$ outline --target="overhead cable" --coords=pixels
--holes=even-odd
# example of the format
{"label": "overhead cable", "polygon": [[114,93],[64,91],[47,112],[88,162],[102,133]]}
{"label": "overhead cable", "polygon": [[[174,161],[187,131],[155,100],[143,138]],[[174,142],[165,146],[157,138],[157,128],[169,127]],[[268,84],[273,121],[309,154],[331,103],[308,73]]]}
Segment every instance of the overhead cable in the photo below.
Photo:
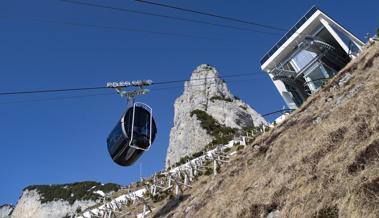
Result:
{"label": "overhead cable", "polygon": [[10,101],[0,102],[0,105],[14,104],[21,103],[26,103],[39,102],[52,101],[63,100],[74,99],[92,97],[105,96],[114,95],[114,93],[100,93],[96,94],[90,94],[82,95],[66,96],[54,97],[48,98],[34,99],[20,100]]}
{"label": "overhead cable", "polygon": [[131,9],[123,7],[124,8],[101,4],[93,3],[89,2],[74,0],[58,0],[60,1],[68,3],[87,6],[92,7],[118,11],[136,14],[157,17],[164,18],[174,20],[187,22],[207,25],[219,27],[244,31],[254,32],[263,34],[274,35],[279,35],[278,33],[270,32],[262,30],[259,30],[241,27],[223,24],[205,21],[199,20],[180,17],[167,15],[163,14],[148,12],[139,10]]}
{"label": "overhead cable", "polygon": [[206,36],[189,34],[170,32],[154,31],[146,29],[137,28],[121,26],[115,26],[101,25],[88,23],[84,23],[75,21],[63,20],[59,20],[46,18],[24,17],[5,16],[0,15],[0,19],[24,19],[28,21],[34,22],[45,23],[50,23],[67,25],[71,26],[86,27],[101,29],[104,29],[122,31],[133,32],[160,35],[170,36],[177,37],[194,38],[210,40],[222,40],[222,39],[214,37],[210,37]]}
{"label": "overhead cable", "polygon": [[[268,29],[270,29],[278,31],[286,31],[285,29],[278,27],[260,23],[256,22],[248,21],[237,18],[229,17],[221,15],[213,14],[215,13],[206,12],[190,9],[185,8],[171,5],[161,3],[153,2],[145,0],[134,0],[141,3],[144,3],[158,6],[188,12],[202,15],[219,18],[225,20],[227,20],[242,23],[260,27]],[[62,0],[65,1],[71,1],[69,0]]]}
{"label": "overhead cable", "polygon": [[[23,103],[38,102],[51,101],[64,100],[68,100],[82,98],[93,97],[104,96],[115,95],[113,92],[111,93],[101,93],[93,94],[75,95],[63,96],[47,98],[32,99],[22,100],[16,100],[0,102],[0,105],[11,104]],[[202,86],[206,83],[202,84],[196,84],[188,85],[188,84],[184,86],[182,85],[172,86],[166,87],[152,88],[149,90],[156,91],[160,91],[172,89],[182,88],[186,88],[198,86]],[[228,83],[232,83],[242,81],[240,80],[229,80]],[[209,82],[206,84],[215,84],[215,82]]]}
{"label": "overhead cable", "polygon": [[[104,86],[99,86],[95,87],[85,87],[58,89],[50,89],[34,90],[24,91],[4,92],[0,92],[0,96],[13,95],[31,94],[50,93],[64,92],[85,91],[92,90],[109,89],[108,87]],[[221,77],[220,76],[214,77],[209,77],[196,79],[188,80],[181,80],[163,81],[152,83],[152,85],[159,85],[166,84],[179,83],[189,81],[199,80],[217,78],[229,78],[246,76],[259,75],[257,74],[246,73],[244,74],[240,74],[228,75]]]}
{"label": "overhead cable", "polygon": [[56,89],[35,90],[25,91],[6,92],[0,92],[0,95],[12,95],[29,94],[46,93],[66,92],[77,91],[94,90],[104,89],[108,89],[108,88],[104,86],[102,87],[92,87],[74,88]]}
{"label": "overhead cable", "polygon": [[263,117],[276,114],[279,113],[291,112],[294,110],[292,109],[283,109],[279,110],[268,113],[261,115]]}

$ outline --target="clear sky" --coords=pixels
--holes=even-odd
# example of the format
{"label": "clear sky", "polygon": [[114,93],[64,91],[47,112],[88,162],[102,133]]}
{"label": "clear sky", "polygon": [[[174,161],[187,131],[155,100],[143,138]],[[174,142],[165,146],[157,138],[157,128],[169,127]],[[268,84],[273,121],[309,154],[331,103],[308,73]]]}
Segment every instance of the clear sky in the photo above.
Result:
{"label": "clear sky", "polygon": [[[184,22],[68,3],[55,0],[0,0],[0,92],[25,90],[101,86],[110,81],[145,79],[160,81],[187,79],[198,64],[207,63],[216,67],[221,75],[250,73],[256,76],[226,79],[231,91],[262,114],[281,109],[284,103],[271,82],[260,69],[259,60],[283,34],[271,35]],[[173,102],[183,92],[183,84],[151,87],[151,94],[137,99],[148,103],[153,109],[158,128],[158,135],[150,151],[146,152],[132,167],[119,167],[110,160],[106,146],[106,137],[126,108],[126,101],[120,98],[110,90],[105,90],[55,94],[0,96],[0,162],[1,168],[0,191],[0,204],[9,203],[15,204],[25,186],[36,184],[55,184],[91,180],[102,182],[112,182],[125,185],[138,179],[141,165],[142,176],[148,176],[164,167],[164,161],[173,119]],[[312,5],[316,5],[334,19],[363,40],[367,32],[373,33],[379,25],[379,1],[284,1],[218,1],[204,0],[176,1],[162,0],[161,2],[266,24],[289,29]],[[97,3],[212,22],[257,30],[257,27],[157,7],[128,0],[87,0]],[[141,29],[146,32],[134,32],[111,28],[102,28],[68,25],[67,22],[78,22],[86,24]],[[152,32],[177,33],[186,36],[154,34]],[[73,95],[97,95],[73,98]],[[67,99],[54,100],[63,97]]]}

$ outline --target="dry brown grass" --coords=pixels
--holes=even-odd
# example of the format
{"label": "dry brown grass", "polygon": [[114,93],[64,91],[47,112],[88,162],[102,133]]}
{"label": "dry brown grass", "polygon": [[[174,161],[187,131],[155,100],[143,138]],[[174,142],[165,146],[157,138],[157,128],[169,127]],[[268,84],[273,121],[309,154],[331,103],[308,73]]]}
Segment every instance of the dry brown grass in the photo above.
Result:
{"label": "dry brown grass", "polygon": [[[320,91],[309,99],[299,110],[291,115],[285,122],[256,139],[252,146],[245,148],[240,155],[235,157],[221,168],[221,172],[219,176],[204,177],[197,182],[193,183],[193,188],[185,192],[188,197],[182,200],[172,209],[161,214],[155,214],[155,217],[267,217],[268,213],[279,209],[281,218],[306,217],[316,218],[353,217],[379,217],[379,47],[378,42],[365,51],[362,55],[351,62],[332,80]],[[339,81],[349,73],[353,77],[343,85],[339,86]],[[168,201],[156,207],[155,213],[170,202]]]}

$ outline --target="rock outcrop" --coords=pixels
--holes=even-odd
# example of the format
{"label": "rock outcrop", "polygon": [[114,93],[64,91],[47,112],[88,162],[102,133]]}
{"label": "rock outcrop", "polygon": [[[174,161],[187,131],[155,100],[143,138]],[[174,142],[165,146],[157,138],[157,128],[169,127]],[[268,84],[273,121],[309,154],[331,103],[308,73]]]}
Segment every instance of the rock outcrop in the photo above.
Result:
{"label": "rock outcrop", "polygon": [[75,201],[72,205],[67,201],[61,200],[57,200],[45,203],[41,203],[41,195],[35,190],[25,190],[23,193],[14,210],[11,217],[14,218],[29,218],[33,217],[46,218],[61,218],[66,216],[79,210],[95,205],[98,202],[91,200],[81,200]]}
{"label": "rock outcrop", "polygon": [[55,185],[39,185],[26,187],[14,208],[9,206],[5,205],[0,208],[0,218],[32,218],[36,217],[41,218],[56,218],[69,217],[77,212],[79,213],[85,209],[100,203],[106,193],[110,193],[118,190],[121,186],[109,183],[105,185],[97,182],[78,182],[78,183]]}
{"label": "rock outcrop", "polygon": [[166,168],[174,164],[179,161],[181,157],[191,154],[200,150],[213,141],[215,136],[206,129],[199,119],[199,114],[193,113],[201,111],[209,115],[222,126],[228,128],[239,129],[243,128],[264,125],[268,125],[264,118],[248,105],[239,99],[230,92],[225,82],[220,78],[218,73],[214,67],[203,63],[194,70],[189,81],[185,82],[184,93],[176,99],[174,106],[175,110],[174,121],[174,125],[170,133],[170,140],[166,158]]}

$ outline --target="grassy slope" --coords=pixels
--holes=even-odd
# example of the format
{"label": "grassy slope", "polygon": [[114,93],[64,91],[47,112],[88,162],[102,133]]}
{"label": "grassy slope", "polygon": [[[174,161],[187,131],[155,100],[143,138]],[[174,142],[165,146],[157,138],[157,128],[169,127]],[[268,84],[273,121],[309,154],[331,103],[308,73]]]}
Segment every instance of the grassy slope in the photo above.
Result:
{"label": "grassy slope", "polygon": [[[280,218],[305,217],[321,218],[346,217],[379,217],[379,43],[376,43],[349,64],[319,92],[308,99],[306,103],[283,123],[258,138],[228,163],[222,166],[220,175],[202,178],[191,184],[193,188],[186,191],[180,199],[168,199],[156,205],[152,204],[154,217],[266,217],[269,212],[280,210]],[[339,83],[350,73],[351,77],[345,84]],[[131,211],[127,216],[136,213]]]}
{"label": "grassy slope", "polygon": [[[281,217],[379,217],[379,46],[377,42],[346,67],[318,93],[310,98],[300,109],[281,125],[259,138],[239,156],[223,167],[221,174],[206,183],[200,181],[194,184],[194,188],[188,191],[189,196],[185,199],[171,211],[154,210],[165,216],[186,217],[264,217],[271,211],[279,208]],[[353,76],[343,85],[338,84],[349,73]]]}

